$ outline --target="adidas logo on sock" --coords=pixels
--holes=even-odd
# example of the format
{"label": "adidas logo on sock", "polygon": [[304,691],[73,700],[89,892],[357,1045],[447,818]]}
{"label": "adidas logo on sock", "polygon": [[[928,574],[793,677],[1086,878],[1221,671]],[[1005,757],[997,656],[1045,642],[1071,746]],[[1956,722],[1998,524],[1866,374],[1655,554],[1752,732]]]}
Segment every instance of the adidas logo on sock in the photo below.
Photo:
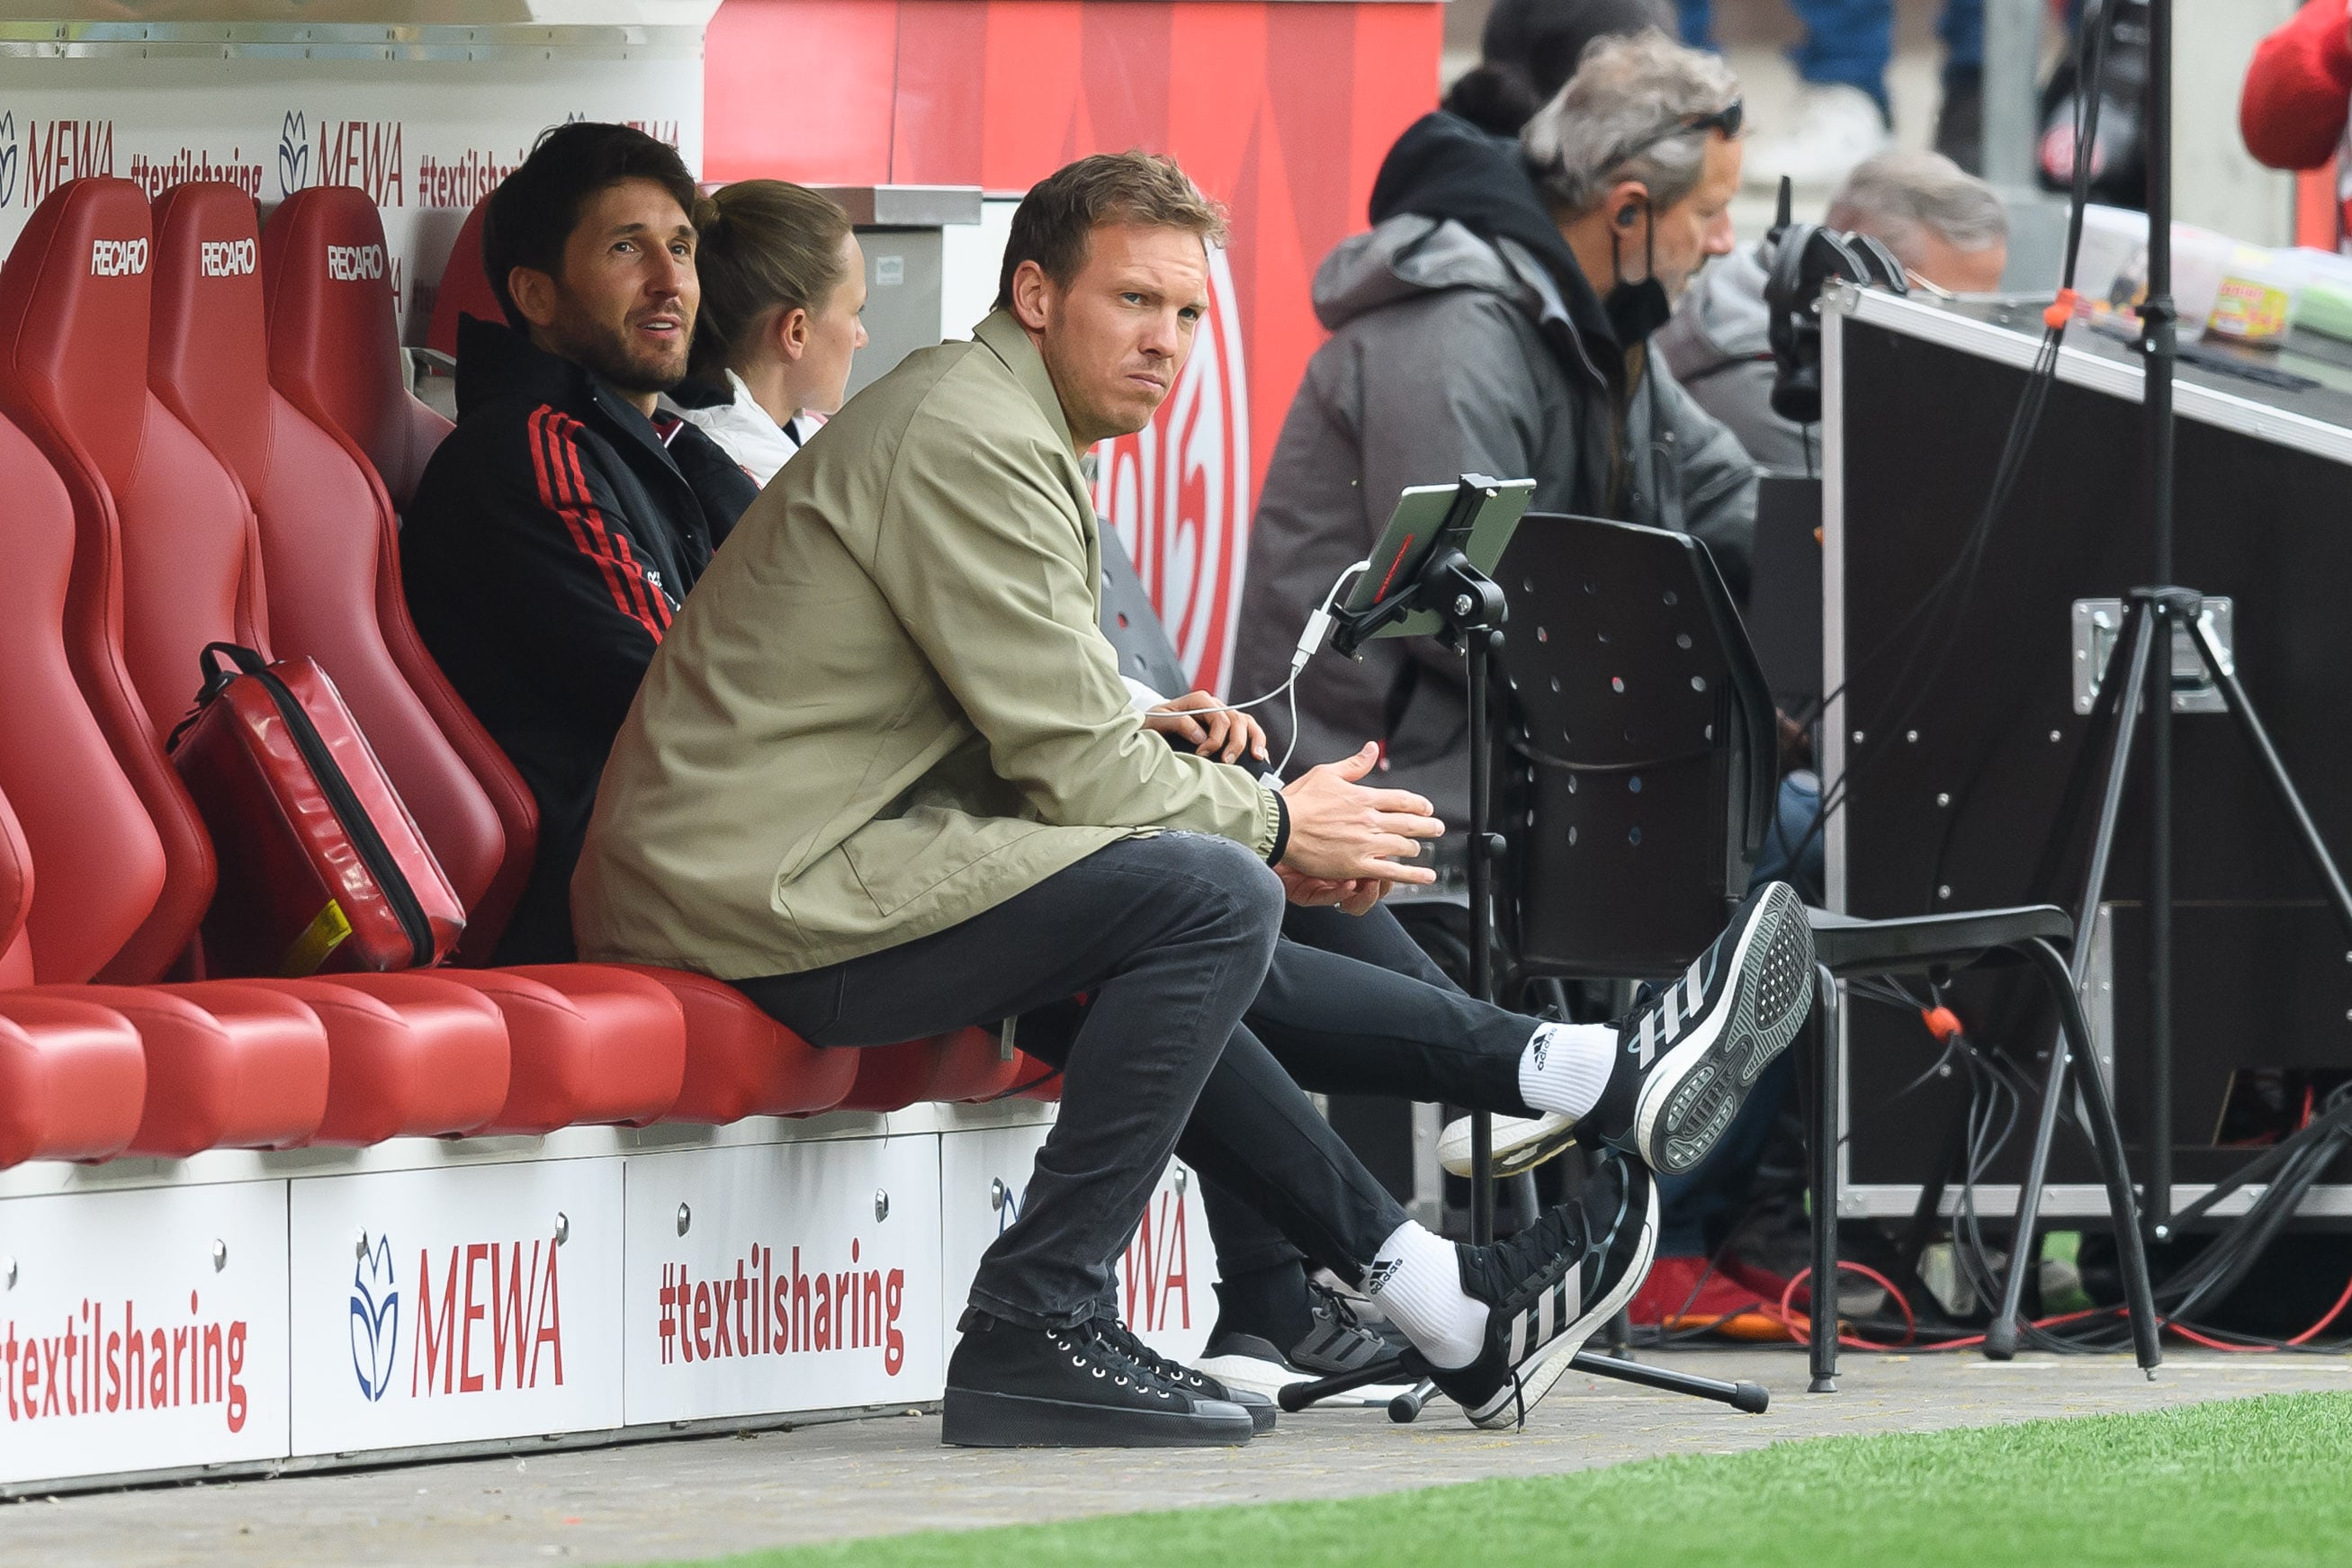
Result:
{"label": "adidas logo on sock", "polygon": [[1367,1295],[1377,1295],[1402,1267],[1402,1260],[1393,1259],[1383,1261],[1375,1262],[1366,1276],[1365,1289]]}
{"label": "adidas logo on sock", "polygon": [[1536,1071],[1539,1073],[1545,1070],[1548,1058],[1549,1030],[1538,1031],[1531,1044],[1533,1065]]}

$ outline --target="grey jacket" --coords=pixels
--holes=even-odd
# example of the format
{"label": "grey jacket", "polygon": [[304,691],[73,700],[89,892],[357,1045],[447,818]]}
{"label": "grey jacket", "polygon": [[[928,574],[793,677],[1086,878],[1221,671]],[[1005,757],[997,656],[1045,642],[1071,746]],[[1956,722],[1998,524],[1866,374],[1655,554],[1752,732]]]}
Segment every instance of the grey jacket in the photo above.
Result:
{"label": "grey jacket", "polygon": [[[1754,523],[1757,471],[1734,436],[1696,405],[1652,354],[1627,355],[1630,386],[1619,439],[1616,401],[1595,353],[1619,351],[1576,331],[1551,275],[1510,238],[1488,243],[1454,220],[1404,214],[1339,246],[1318,270],[1313,302],[1331,338],[1312,358],[1289,411],[1261,492],[1249,553],[1232,691],[1240,699],[1272,689],[1285,677],[1303,623],[1344,569],[1370,551],[1404,486],[1449,482],[1465,471],[1536,480],[1535,509],[1597,513],[1685,530],[1706,540],[1735,588],[1743,588]],[[1366,782],[1416,790],[1433,800],[1456,842],[1468,808],[1465,679],[1464,661],[1430,638],[1375,641],[1356,662],[1325,652],[1309,664],[1297,686],[1298,740],[1293,770],[1351,753],[1370,737],[1385,741],[1384,771]],[[1278,756],[1290,738],[1284,704],[1261,707]]]}
{"label": "grey jacket", "polygon": [[1653,347],[1698,404],[1732,431],[1758,464],[1772,471],[1803,475],[1819,472],[1819,434],[1772,412],[1769,398],[1778,371],[1771,356],[1764,294],[1767,279],[1764,248],[1738,251],[1706,268],[1676,309],[1674,319],[1652,340]]}

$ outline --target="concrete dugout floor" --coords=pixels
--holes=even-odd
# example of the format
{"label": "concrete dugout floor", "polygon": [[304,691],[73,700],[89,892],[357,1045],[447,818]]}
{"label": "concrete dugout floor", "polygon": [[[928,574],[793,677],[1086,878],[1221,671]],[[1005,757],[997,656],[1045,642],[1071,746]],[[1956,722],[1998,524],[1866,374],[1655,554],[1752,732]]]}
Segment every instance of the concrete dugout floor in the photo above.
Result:
{"label": "concrete dugout floor", "polygon": [[1966,1354],[1845,1357],[1839,1396],[1806,1396],[1802,1356],[1780,1351],[1686,1353],[1660,1359],[1697,1372],[1763,1382],[1775,1402],[1762,1417],[1597,1379],[1565,1379],[1520,1434],[1476,1432],[1440,1402],[1413,1427],[1394,1427],[1379,1410],[1327,1410],[1292,1416],[1245,1449],[1148,1453],[970,1452],[940,1448],[936,1416],[892,1417],[743,1437],[703,1438],[608,1449],[0,1504],[0,1565],[215,1565],[413,1564],[427,1568],[572,1562],[616,1564],[695,1557],[845,1536],[1015,1522],[1156,1509],[1360,1495],[1501,1476],[1533,1476],[1675,1452],[1728,1452],[1812,1436],[1930,1429],[2147,1408],[2293,1389],[2352,1389],[2352,1362],[2337,1358],[2170,1352],[2152,1384],[2125,1358],[2032,1357],[2002,1366]]}

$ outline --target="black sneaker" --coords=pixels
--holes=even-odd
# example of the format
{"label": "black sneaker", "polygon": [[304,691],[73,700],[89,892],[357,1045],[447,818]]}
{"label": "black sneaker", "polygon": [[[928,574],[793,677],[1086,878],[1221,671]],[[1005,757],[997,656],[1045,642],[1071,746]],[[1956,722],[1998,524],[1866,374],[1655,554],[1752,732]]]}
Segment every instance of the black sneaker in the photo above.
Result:
{"label": "black sneaker", "polygon": [[978,1447],[1180,1447],[1239,1446],[1251,1440],[1255,1423],[1241,1406],[1181,1390],[1138,1364],[1101,1335],[1093,1322],[1055,1331],[1024,1328],[969,1310],[961,1322],[962,1335],[947,1369],[941,1439],[949,1445]]}
{"label": "black sneaker", "polygon": [[1764,1068],[1792,1040],[1812,1008],[1815,964],[1811,930],[1801,898],[1787,883],[1774,883],[1748,895],[1725,931],[1679,980],[1666,986],[1620,1024],[1620,1062],[1587,1123],[1602,1142],[1636,1156],[1660,1176],[1691,1170],[1713,1148]]}
{"label": "black sneaker", "polygon": [[1550,1209],[1525,1230],[1489,1248],[1457,1247],[1463,1290],[1488,1305],[1490,1314],[1482,1354],[1466,1367],[1429,1373],[1440,1390],[1461,1406],[1474,1424],[1486,1427],[1517,1425],[1550,1389],[1576,1350],[1632,1299],[1649,1270],[1655,1249],[1658,1210],[1655,1182],[1646,1169],[1632,1160],[1611,1159],[1586,1184],[1579,1198]]}
{"label": "black sneaker", "polygon": [[1093,1325],[1100,1338],[1151,1375],[1196,1397],[1227,1402],[1242,1406],[1252,1419],[1254,1434],[1261,1435],[1275,1428],[1277,1412],[1272,1397],[1255,1390],[1233,1388],[1213,1376],[1159,1354],[1115,1316],[1097,1316]]}
{"label": "black sneaker", "polygon": [[[1405,1354],[1411,1345],[1392,1330],[1363,1322],[1347,1299],[1314,1279],[1303,1281],[1307,1328],[1297,1336],[1252,1331],[1252,1327],[1229,1324],[1222,1312],[1203,1351],[1200,1365],[1226,1387],[1276,1396],[1287,1385],[1356,1370]],[[1412,1385],[1410,1381],[1368,1385],[1340,1397],[1348,1404],[1384,1405]]]}

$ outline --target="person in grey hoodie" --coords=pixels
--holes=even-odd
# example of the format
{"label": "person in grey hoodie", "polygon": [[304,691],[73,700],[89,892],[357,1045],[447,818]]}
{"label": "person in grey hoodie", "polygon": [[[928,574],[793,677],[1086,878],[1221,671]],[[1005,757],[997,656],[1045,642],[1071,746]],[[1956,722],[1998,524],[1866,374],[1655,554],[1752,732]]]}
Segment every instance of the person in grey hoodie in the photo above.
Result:
{"label": "person in grey hoodie", "polygon": [[[1404,486],[1449,482],[1466,472],[1536,480],[1535,508],[1611,517],[1689,531],[1707,545],[1736,591],[1743,591],[1754,523],[1757,470],[1735,436],[1695,404],[1645,345],[1703,262],[1734,248],[1727,205],[1740,181],[1738,83],[1720,59],[1649,32],[1596,41],[1570,81],[1511,142],[1441,110],[1411,126],[1389,154],[1371,193],[1371,231],[1341,243],[1318,269],[1313,301],[1331,338],[1314,356],[1289,411],[1262,490],[1249,553],[1232,691],[1252,696],[1283,681],[1302,624],[1346,568],[1370,552]],[[1338,756],[1370,735],[1382,741],[1382,784],[1427,796],[1452,829],[1441,854],[1459,842],[1467,808],[1466,679],[1461,659],[1429,638],[1368,643],[1361,660],[1313,661],[1297,684],[1298,756]],[[1268,706],[1276,751],[1291,742],[1285,713]]]}

